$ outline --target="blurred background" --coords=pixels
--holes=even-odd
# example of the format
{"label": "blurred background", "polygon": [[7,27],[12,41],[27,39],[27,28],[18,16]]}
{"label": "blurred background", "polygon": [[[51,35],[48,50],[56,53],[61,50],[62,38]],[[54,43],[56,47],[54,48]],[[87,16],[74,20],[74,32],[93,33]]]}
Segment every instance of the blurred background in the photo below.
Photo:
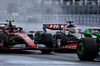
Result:
{"label": "blurred background", "polygon": [[8,20],[12,19],[16,21],[16,22],[33,23],[66,23],[66,21],[74,21],[76,25],[83,25],[96,26],[100,26],[100,0],[0,0],[0,22],[5,22],[5,20],[10,19]]}

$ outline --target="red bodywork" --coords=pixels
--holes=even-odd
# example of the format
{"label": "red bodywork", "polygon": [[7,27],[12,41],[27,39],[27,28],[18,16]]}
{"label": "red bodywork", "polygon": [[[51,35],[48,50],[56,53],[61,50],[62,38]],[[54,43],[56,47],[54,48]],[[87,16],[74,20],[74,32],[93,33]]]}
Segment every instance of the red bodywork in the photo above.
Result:
{"label": "red bodywork", "polygon": [[28,36],[29,35],[19,32],[20,33],[16,32],[18,33],[9,33],[9,35],[13,35],[21,37],[27,44],[30,48],[36,48],[36,47],[34,43]]}
{"label": "red bodywork", "polygon": [[[11,24],[5,24],[5,26],[1,27],[0,28],[0,32],[6,32],[8,35],[9,36],[13,37],[11,36],[17,36],[24,40],[24,42],[29,46],[25,47],[16,47],[6,48],[9,49],[33,49],[37,48],[38,49],[33,41],[28,35],[29,34],[27,34],[21,29],[24,29],[20,27],[16,27]],[[30,31],[31,34],[29,35],[33,35],[34,31]],[[41,48],[42,48],[42,47],[41,46]],[[44,47],[43,48],[44,50]],[[46,49],[47,49],[47,48],[46,47]]]}
{"label": "red bodywork", "polygon": [[61,48],[66,49],[77,49],[77,43],[72,43],[74,44],[64,45],[66,46],[61,46]]}

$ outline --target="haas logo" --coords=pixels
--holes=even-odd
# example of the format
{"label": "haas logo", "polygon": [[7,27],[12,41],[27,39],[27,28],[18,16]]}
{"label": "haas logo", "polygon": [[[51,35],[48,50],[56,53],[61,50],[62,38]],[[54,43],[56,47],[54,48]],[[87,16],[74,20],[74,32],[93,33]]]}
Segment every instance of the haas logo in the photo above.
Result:
{"label": "haas logo", "polygon": [[61,28],[67,27],[67,25],[61,25]]}
{"label": "haas logo", "polygon": [[67,25],[50,25],[50,28],[57,29],[61,28],[62,30],[63,27],[67,27]]}
{"label": "haas logo", "polygon": [[59,25],[51,25],[50,28],[55,28],[59,29]]}

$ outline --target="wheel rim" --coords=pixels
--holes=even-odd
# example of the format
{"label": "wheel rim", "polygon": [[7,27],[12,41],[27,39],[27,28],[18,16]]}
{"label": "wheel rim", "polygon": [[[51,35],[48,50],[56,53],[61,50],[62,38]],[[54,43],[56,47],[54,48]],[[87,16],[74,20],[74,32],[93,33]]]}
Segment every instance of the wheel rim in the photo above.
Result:
{"label": "wheel rim", "polygon": [[84,53],[84,47],[82,42],[81,41],[78,45],[78,53],[79,57],[83,55]]}

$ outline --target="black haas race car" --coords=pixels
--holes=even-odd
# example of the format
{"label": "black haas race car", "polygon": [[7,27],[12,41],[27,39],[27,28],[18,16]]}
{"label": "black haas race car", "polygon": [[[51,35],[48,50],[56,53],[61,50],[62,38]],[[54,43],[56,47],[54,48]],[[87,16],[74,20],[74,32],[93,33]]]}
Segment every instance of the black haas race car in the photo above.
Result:
{"label": "black haas race car", "polygon": [[42,42],[41,40],[42,44],[41,42],[42,45],[41,46],[37,45],[39,43],[33,42],[33,41],[35,37],[33,37],[33,33],[36,31],[30,31],[30,33],[28,34],[23,31],[23,28],[19,27],[17,27],[14,25],[12,25],[12,22],[14,22],[14,20],[8,20],[6,21],[10,23],[6,24],[2,24],[4,23],[0,24],[0,48],[1,52],[3,50],[41,50],[42,53],[48,53],[52,52],[52,48],[51,50],[47,44],[48,47],[46,47],[46,42],[48,44],[49,41]]}
{"label": "black haas race car", "polygon": [[[62,52],[67,49],[68,51],[68,49],[72,49],[76,50],[77,48],[77,43],[79,39],[80,37],[81,39],[81,34],[79,33],[81,30],[82,29],[75,27],[77,26],[72,25],[73,22],[71,21],[66,22],[70,24],[69,25],[65,24],[43,24],[43,30],[45,31],[37,32],[40,34],[38,35],[45,34],[45,33],[49,35],[44,37],[48,38],[45,40],[50,41],[51,46],[55,48],[54,51],[57,52]],[[59,30],[61,31],[57,31],[53,36],[51,33],[47,33],[47,31],[46,28],[53,30]]]}

